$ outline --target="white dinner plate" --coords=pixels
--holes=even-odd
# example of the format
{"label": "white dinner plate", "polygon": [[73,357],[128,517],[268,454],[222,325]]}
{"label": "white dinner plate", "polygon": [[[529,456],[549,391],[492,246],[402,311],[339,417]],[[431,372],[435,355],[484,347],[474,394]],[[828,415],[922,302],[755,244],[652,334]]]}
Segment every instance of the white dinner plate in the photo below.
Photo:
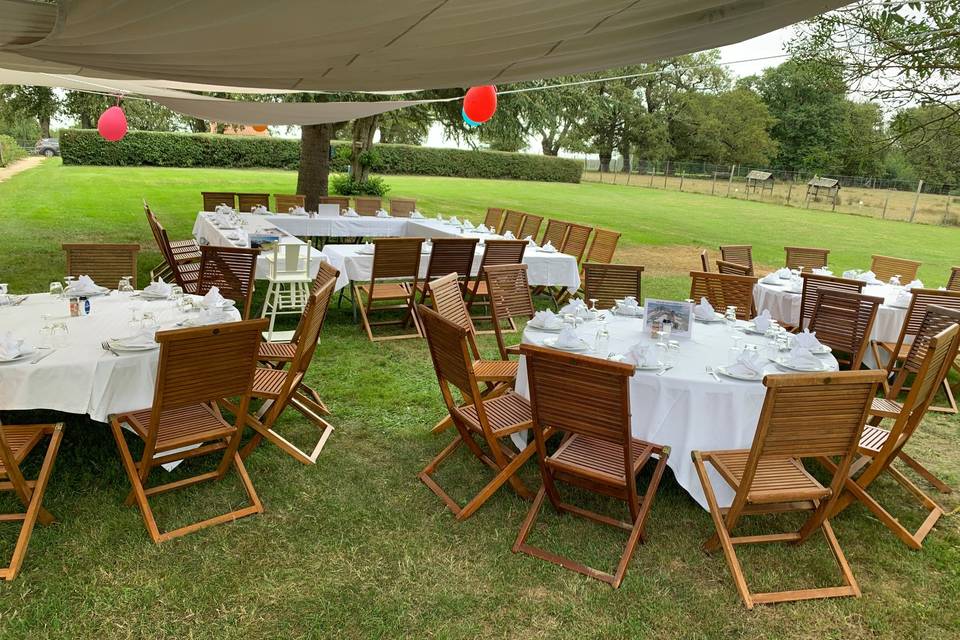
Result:
{"label": "white dinner plate", "polygon": [[832,349],[829,346],[821,344],[820,346],[815,349],[810,349],[810,352],[814,355],[828,355],[832,353]]}
{"label": "white dinner plate", "polygon": [[763,374],[743,374],[731,371],[725,366],[718,366],[714,368],[717,373],[730,378],[746,381],[762,381],[763,377]]}
{"label": "white dinner plate", "polygon": [[0,365],[17,362],[29,357],[33,356],[37,354],[37,350],[32,350],[30,351],[22,352],[17,356],[11,359],[4,360],[0,360]]}
{"label": "white dinner plate", "polygon": [[552,348],[564,351],[573,352],[581,352],[589,350],[589,345],[582,339],[580,339],[580,345],[573,347],[566,347],[557,345],[557,338],[549,338],[543,341],[543,345]]}
{"label": "white dinner plate", "polygon": [[754,335],[761,335],[759,336],[765,335],[765,332],[757,330],[754,324],[750,324],[743,327],[743,332]]}
{"label": "white dinner plate", "polygon": [[715,315],[714,319],[704,319],[694,316],[696,321],[704,323],[716,323],[723,322],[725,319],[723,315],[716,312],[715,311]]}
{"label": "white dinner plate", "polygon": [[615,314],[622,317],[637,318],[643,317],[644,311],[642,307],[637,307],[634,312],[630,312],[620,308],[615,307],[610,311]]}
{"label": "white dinner plate", "polygon": [[550,254],[556,253],[559,251],[555,250],[551,251],[552,250],[546,250],[541,247],[540,247],[536,250],[539,252]]}
{"label": "white dinner plate", "polygon": [[161,295],[144,291],[140,291],[140,297],[151,300],[165,300],[169,299],[170,295]]}
{"label": "white dinner plate", "polygon": [[109,294],[110,289],[101,286],[100,290],[91,292],[77,292],[73,291],[65,290],[64,295],[67,297],[95,297]]}
{"label": "white dinner plate", "polygon": [[823,363],[819,363],[819,368],[803,368],[794,366],[789,363],[789,357],[780,357],[774,360],[777,365],[789,370],[803,372],[820,372],[827,371],[828,367]]}
{"label": "white dinner plate", "polygon": [[553,328],[549,328],[542,326],[542,325],[531,320],[531,321],[527,323],[527,326],[536,330],[547,332],[560,332],[563,328],[563,323],[559,327]]}
{"label": "white dinner plate", "polygon": [[634,368],[639,371],[658,371],[662,369],[666,370],[672,368],[672,366],[663,366],[658,363],[651,364],[653,365],[647,364],[640,366],[638,365]]}
{"label": "white dinner plate", "polygon": [[159,348],[160,345],[156,343],[149,345],[138,346],[126,345],[118,341],[112,340],[108,341],[108,343],[113,350],[120,352],[137,352],[153,350]]}

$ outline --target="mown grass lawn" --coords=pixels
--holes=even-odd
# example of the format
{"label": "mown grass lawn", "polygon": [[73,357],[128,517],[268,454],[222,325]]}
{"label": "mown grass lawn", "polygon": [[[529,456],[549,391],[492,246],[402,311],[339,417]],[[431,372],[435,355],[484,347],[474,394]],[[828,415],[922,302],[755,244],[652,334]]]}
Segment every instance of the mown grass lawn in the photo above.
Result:
{"label": "mown grass lawn", "polygon": [[[369,344],[346,308],[332,310],[309,376],[333,410],[334,433],[316,467],[304,467],[265,445],[251,457],[247,465],[267,513],[158,546],[151,544],[137,512],[121,505],[129,488],[107,427],[75,416],[3,412],[3,421],[65,419],[69,426],[45,504],[61,521],[53,527],[37,527],[22,575],[13,583],[0,585],[0,638],[316,638],[420,637],[943,638],[960,634],[960,527],[957,515],[942,519],[919,553],[908,550],[859,505],[842,514],[833,524],[864,593],[863,598],[761,607],[749,613],[741,606],[721,555],[705,556],[699,545],[713,532],[710,518],[667,475],[649,521],[650,543],[639,548],[620,590],[509,551],[528,504],[504,490],[468,521],[458,524],[415,474],[451,438],[428,433],[443,409],[423,341]],[[834,266],[867,268],[872,252],[924,260],[920,276],[930,285],[943,284],[951,266],[960,262],[960,229],[931,227],[628,187],[595,184],[569,185],[390,176],[393,195],[417,197],[422,211],[480,217],[487,206],[506,206],[623,231],[619,260],[646,264],[646,295],[686,297],[684,272],[696,266],[698,249],[725,243],[752,243],[759,263],[776,265],[785,244],[830,247]],[[159,258],[140,206],[145,197],[175,238],[189,235],[203,190],[293,192],[296,178],[291,172],[62,167],[57,159],[0,184],[0,277],[14,292],[43,290],[64,271],[61,241],[141,241],[141,281]],[[831,583],[835,578],[829,551],[819,538],[800,548],[773,546],[744,552],[749,579],[757,590]],[[624,539],[619,532],[544,512],[535,542],[600,566],[613,566]],[[909,449],[955,487],[960,487],[959,419],[931,416]],[[161,521],[172,526],[240,502],[240,485],[204,486],[157,499]],[[463,501],[488,481],[487,469],[462,454],[444,467],[439,480]],[[906,523],[917,525],[922,515],[891,482],[882,481],[876,491]],[[287,432],[313,436],[303,419],[292,413],[284,419]],[[960,504],[956,496],[937,496],[950,511]],[[9,553],[13,540],[6,534],[0,553]],[[524,476],[536,483],[536,468],[530,464]],[[781,518],[747,526],[790,524]]]}

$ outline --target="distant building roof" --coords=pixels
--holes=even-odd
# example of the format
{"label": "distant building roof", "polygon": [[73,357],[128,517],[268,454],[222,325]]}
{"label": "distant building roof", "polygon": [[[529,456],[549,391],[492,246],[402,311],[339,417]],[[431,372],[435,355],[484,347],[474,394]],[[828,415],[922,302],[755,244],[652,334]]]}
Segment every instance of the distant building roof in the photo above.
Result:
{"label": "distant building roof", "polygon": [[751,170],[746,177],[749,180],[758,180],[765,181],[772,178],[772,173],[756,170]]}
{"label": "distant building roof", "polygon": [[807,183],[810,186],[818,187],[831,188],[838,187],[839,180],[835,179],[828,178],[822,177],[815,177]]}

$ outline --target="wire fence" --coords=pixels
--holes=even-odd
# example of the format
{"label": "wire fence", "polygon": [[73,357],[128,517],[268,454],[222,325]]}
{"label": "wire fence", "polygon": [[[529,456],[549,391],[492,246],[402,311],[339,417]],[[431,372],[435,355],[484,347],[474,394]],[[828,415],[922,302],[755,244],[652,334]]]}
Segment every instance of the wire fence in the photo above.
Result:
{"label": "wire fence", "polygon": [[[720,165],[704,162],[674,161],[636,162],[625,172],[623,158],[614,156],[607,171],[601,171],[598,158],[583,157],[585,181],[682,191],[812,209],[826,210],[885,219],[937,225],[960,225],[960,187],[955,185],[864,176],[820,175],[812,172],[739,165]],[[808,184],[816,178],[826,178],[818,188]]]}

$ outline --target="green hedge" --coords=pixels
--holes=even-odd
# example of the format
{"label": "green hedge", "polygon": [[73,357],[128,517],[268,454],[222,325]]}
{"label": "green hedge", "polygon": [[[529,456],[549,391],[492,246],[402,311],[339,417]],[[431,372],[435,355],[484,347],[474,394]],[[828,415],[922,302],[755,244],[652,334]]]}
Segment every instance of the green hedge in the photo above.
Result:
{"label": "green hedge", "polygon": [[[299,140],[292,139],[137,131],[131,131],[119,142],[111,143],[104,140],[93,130],[68,129],[60,133],[61,154],[64,164],[130,166],[269,168],[297,169],[299,161]],[[404,174],[567,182],[580,182],[581,164],[574,160],[528,154],[423,147],[406,145],[378,144],[372,156],[371,171],[383,174]],[[340,172],[347,170],[350,142],[334,141],[336,152],[331,169]]]}
{"label": "green hedge", "polygon": [[10,136],[4,135],[0,135],[0,167],[5,166],[19,159],[27,156],[27,152],[20,146],[15,139]]}

